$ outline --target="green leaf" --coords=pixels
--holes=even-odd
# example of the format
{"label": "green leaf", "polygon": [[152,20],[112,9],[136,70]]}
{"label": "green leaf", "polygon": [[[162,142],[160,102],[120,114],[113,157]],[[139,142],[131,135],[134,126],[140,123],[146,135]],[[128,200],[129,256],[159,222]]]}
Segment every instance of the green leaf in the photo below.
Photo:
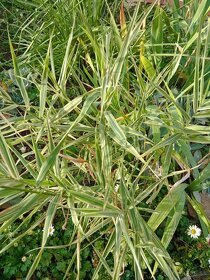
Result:
{"label": "green leaf", "polygon": [[169,244],[172,239],[175,232],[179,224],[179,222],[182,216],[183,211],[185,204],[185,196],[183,193],[180,197],[180,199],[172,210],[169,214],[167,221],[166,226],[164,230],[163,236],[161,241],[164,247],[167,248]]}
{"label": "green leaf", "polygon": [[26,277],[26,280],[32,279],[31,278],[35,270],[39,263],[44,250],[44,247],[47,241],[49,235],[49,231],[51,227],[53,219],[57,209],[58,205],[60,201],[61,195],[59,194],[57,194],[51,201],[49,205],[47,210],[46,217],[44,225],[42,240],[41,248],[34,261]]}
{"label": "green leaf", "polygon": [[9,176],[10,176],[15,179],[19,179],[20,178],[19,175],[16,165],[12,156],[9,149],[5,139],[4,138],[1,132],[0,133],[0,154],[7,168]]}
{"label": "green leaf", "polygon": [[175,206],[184,194],[185,190],[185,189],[187,186],[186,184],[182,184],[180,185],[169,191],[169,192],[162,200],[157,206],[154,213],[151,216],[148,221],[148,225],[149,225],[151,229],[155,231],[159,226],[168,216],[171,211]]}
{"label": "green leaf", "polygon": [[85,101],[82,109],[80,113],[76,119],[70,126],[64,134],[61,140],[60,141],[44,162],[42,165],[37,178],[37,185],[38,187],[45,178],[47,174],[47,173],[55,163],[56,159],[56,158],[58,154],[62,148],[64,142],[66,138],[71,131],[82,119],[86,114],[92,103],[98,98],[98,94],[95,93],[88,96]]}
{"label": "green leaf", "polygon": [[162,8],[158,5],[157,5],[153,18],[152,23],[152,27],[151,31],[153,47],[155,53],[162,53],[163,47],[163,12]]}
{"label": "green leaf", "polygon": [[48,48],[46,56],[43,67],[43,71],[41,81],[39,97],[39,117],[42,118],[44,113],[46,102],[47,95],[47,91],[48,85],[47,86],[48,80],[48,74],[49,68],[48,70],[49,64],[49,57],[51,45],[51,41],[52,37],[51,37]]}
{"label": "green leaf", "polygon": [[0,223],[4,223],[0,230],[2,230],[10,225],[18,218],[25,213],[28,212],[39,204],[43,202],[44,201],[48,202],[48,197],[47,199],[46,195],[38,194],[30,194],[28,195],[27,195],[18,203],[9,208],[4,210],[5,211],[0,212]]}
{"label": "green leaf", "polygon": [[66,88],[67,76],[67,72],[69,67],[70,61],[69,59],[70,49],[72,43],[74,27],[75,22],[74,20],[72,27],[68,40],[67,45],[65,49],[65,54],[62,65],[58,82],[58,84],[60,87],[63,95],[65,96],[66,94]]}
{"label": "green leaf", "polygon": [[152,79],[156,76],[156,72],[152,64],[145,56],[141,55],[140,58],[142,64],[149,78]]}
{"label": "green leaf", "polygon": [[210,179],[210,163],[208,163],[208,165],[203,169],[198,177],[191,183],[190,184],[187,189],[192,192],[199,191],[201,191],[203,189],[202,182],[206,180]]}
{"label": "green leaf", "polygon": [[116,207],[108,203],[105,205],[104,206],[104,201],[96,197],[94,197],[85,193],[81,193],[69,190],[69,192],[72,196],[81,201],[85,203],[85,204],[89,204],[100,209],[107,209],[111,210],[116,211],[117,214],[119,211],[120,210]]}
{"label": "green leaf", "polygon": [[202,0],[199,4],[198,8],[195,14],[190,23],[190,25],[188,29],[188,32],[190,32],[195,24],[196,23],[206,14],[209,8],[209,5],[208,0]]}
{"label": "green leaf", "polygon": [[12,43],[10,37],[9,38],[10,50],[11,52],[13,64],[15,77],[16,81],[20,91],[26,107],[28,109],[30,104],[29,103],[29,99],[28,94],[26,90],[25,86],[23,82],[23,80],[20,69],[19,68],[17,60]]}
{"label": "green leaf", "polygon": [[49,205],[47,210],[46,217],[44,225],[42,240],[42,248],[44,247],[47,241],[49,235],[49,231],[51,227],[54,216],[56,212],[58,206],[60,202],[61,196],[61,195],[59,192],[51,201]]}
{"label": "green leaf", "polygon": [[110,127],[113,133],[109,133],[109,134],[120,146],[128,151],[135,156],[141,161],[146,164],[145,160],[143,158],[137,151],[127,140],[126,136],[123,131],[121,127],[118,124],[113,116],[110,112],[105,112],[105,116]]}
{"label": "green leaf", "polygon": [[36,179],[37,175],[38,175],[30,165],[28,161],[13,147],[11,146],[10,148],[13,152],[20,160],[29,173],[33,176],[34,179]]}
{"label": "green leaf", "polygon": [[78,107],[78,105],[82,102],[83,98],[83,96],[79,96],[70,101],[63,107],[62,107],[59,111],[55,116],[53,120],[54,121],[59,121],[57,120],[61,119],[68,114],[73,110]]}
{"label": "green leaf", "polygon": [[197,201],[194,197],[192,198],[189,197],[191,196],[187,196],[187,198],[190,203],[194,209],[197,213],[199,217],[203,222],[207,230],[206,230],[205,234],[208,234],[210,231],[210,222],[205,212],[205,209],[204,209],[202,204]]}

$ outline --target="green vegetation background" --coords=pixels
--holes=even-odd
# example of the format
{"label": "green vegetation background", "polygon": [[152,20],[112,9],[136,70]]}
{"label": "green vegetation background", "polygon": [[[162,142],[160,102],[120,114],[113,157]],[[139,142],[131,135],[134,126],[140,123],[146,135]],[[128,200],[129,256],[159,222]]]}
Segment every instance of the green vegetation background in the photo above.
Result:
{"label": "green vegetation background", "polygon": [[[210,111],[209,86],[210,60],[209,56],[210,22],[208,17],[209,1],[184,1],[183,7],[179,8],[179,1],[174,1],[173,7],[141,4],[131,7],[126,2],[97,0],[6,1],[0,3],[1,18],[0,77],[0,196],[0,240],[0,274],[3,280],[17,277],[29,279],[122,279],[177,279],[186,274],[208,269],[209,249],[205,239],[210,231],[210,224],[203,205],[199,201],[199,193],[208,190],[210,173],[209,153],[210,133],[209,123]],[[197,240],[190,239],[185,232],[191,223],[197,224],[202,230],[202,236]],[[197,214],[192,218],[188,212],[190,206]],[[52,225],[56,228],[53,235],[48,235]]]}

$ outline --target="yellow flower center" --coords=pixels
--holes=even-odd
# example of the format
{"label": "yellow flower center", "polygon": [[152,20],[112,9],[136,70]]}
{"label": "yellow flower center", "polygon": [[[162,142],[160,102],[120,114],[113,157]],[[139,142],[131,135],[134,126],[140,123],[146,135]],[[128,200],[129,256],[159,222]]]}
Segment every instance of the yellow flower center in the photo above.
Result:
{"label": "yellow flower center", "polygon": [[196,234],[196,230],[194,229],[192,229],[191,232],[192,234]]}

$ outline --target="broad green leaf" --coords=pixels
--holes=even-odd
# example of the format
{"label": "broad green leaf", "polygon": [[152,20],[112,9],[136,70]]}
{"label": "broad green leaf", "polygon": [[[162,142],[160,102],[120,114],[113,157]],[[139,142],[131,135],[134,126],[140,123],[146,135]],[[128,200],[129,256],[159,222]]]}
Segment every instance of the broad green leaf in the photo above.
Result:
{"label": "broad green leaf", "polygon": [[[14,243],[16,243],[29,233],[35,228],[42,223],[44,219],[44,215],[43,215],[25,231],[23,233],[12,239],[10,243],[3,247],[1,251],[0,250],[0,254],[2,254],[13,246],[14,246]],[[28,219],[24,219],[23,223],[20,225],[24,225],[22,224],[28,221]],[[35,208],[36,212],[38,208]]]}
{"label": "broad green leaf", "polygon": [[39,150],[38,145],[35,141],[36,140],[32,137],[31,136],[32,146],[33,144],[33,149],[36,160],[37,165],[37,169],[40,170],[41,167],[43,162],[41,154]]}
{"label": "broad green leaf", "polygon": [[171,162],[173,148],[173,144],[171,144],[167,146],[165,150],[165,154],[164,154],[163,158],[162,162],[163,160],[163,177],[166,176],[167,176],[170,166]]}
{"label": "broad green leaf", "polygon": [[139,30],[141,27],[143,21],[145,20],[152,10],[155,4],[156,3],[151,4],[144,12],[142,16],[136,25],[136,22],[140,5],[139,1],[135,10],[129,25],[127,34],[121,46],[119,53],[112,70],[111,77],[111,81],[113,78],[114,82],[114,88],[116,87],[120,79],[121,72],[124,65],[124,61],[128,51],[129,46],[137,35],[139,40],[143,35],[143,33],[142,32],[139,36]]}
{"label": "broad green leaf", "polygon": [[[118,212],[111,210],[100,210],[92,208],[76,208],[75,210],[83,214],[83,216],[92,217],[102,217],[100,218],[107,217],[116,217],[118,214]],[[72,213],[72,219],[74,218]],[[76,224],[78,225],[78,221]]]}
{"label": "broad green leaf", "polygon": [[108,190],[112,183],[112,176],[111,172],[112,166],[112,157],[111,144],[106,134],[105,130],[105,126],[101,123],[100,122],[99,129],[100,140],[101,154],[101,162],[102,166],[101,167],[103,171],[105,180],[106,188]]}
{"label": "broad green leaf", "polygon": [[29,270],[25,279],[28,280],[30,280],[34,272],[40,261],[41,257],[43,253],[43,247],[36,256],[34,261]]}
{"label": "broad green leaf", "polygon": [[[3,206],[7,205],[7,207],[11,205],[20,201],[21,200],[21,196],[24,194],[19,192],[17,193],[15,195],[15,192],[12,196],[11,194],[6,197],[2,199],[0,199],[0,208],[3,204]],[[0,197],[1,195],[1,188],[0,190]]]}
{"label": "broad green leaf", "polygon": [[199,173],[198,168],[193,168],[197,166],[197,164],[192,154],[191,150],[190,145],[181,139],[181,140],[178,141],[179,144],[182,152],[185,156],[187,161],[189,164],[189,166],[193,167],[192,174],[193,172],[193,177],[195,178],[199,176]]}
{"label": "broad green leaf", "polygon": [[27,184],[26,183],[19,181],[21,180],[16,180],[12,178],[7,178],[9,177],[3,178],[4,177],[0,178],[0,198],[1,198],[8,195],[19,192],[19,188],[23,187]]}
{"label": "broad green leaf", "polygon": [[189,141],[189,142],[198,143],[209,144],[210,142],[210,136],[198,135],[183,135],[183,139]]}
{"label": "broad green leaf", "polygon": [[[115,232],[113,231],[109,237],[109,239],[104,250],[102,255],[104,260],[105,259],[106,259],[110,252],[112,252],[115,242]],[[97,279],[100,272],[100,270],[102,266],[102,262],[101,261],[95,269],[92,277],[92,280],[96,280]]]}

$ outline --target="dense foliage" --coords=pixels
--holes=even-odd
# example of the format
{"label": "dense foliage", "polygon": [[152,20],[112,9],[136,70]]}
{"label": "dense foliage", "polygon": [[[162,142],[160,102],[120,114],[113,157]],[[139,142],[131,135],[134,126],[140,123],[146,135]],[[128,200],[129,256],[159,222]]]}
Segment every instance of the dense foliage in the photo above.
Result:
{"label": "dense foliage", "polygon": [[[171,6],[161,7],[156,3],[149,5],[139,4],[130,8],[128,2],[96,0],[14,1],[12,5],[5,0],[0,3],[4,16],[1,20],[4,42],[1,48],[0,101],[0,205],[5,209],[0,212],[0,234],[2,242],[0,253],[1,263],[0,272],[6,280],[12,277],[70,279],[157,279],[177,279],[188,271],[193,271],[192,266],[182,264],[183,259],[170,253],[175,249],[190,254],[186,244],[196,242],[185,236],[190,222],[196,223],[202,230],[201,242],[204,249],[202,258],[195,257],[190,263],[198,260],[203,269],[208,270],[209,249],[205,239],[210,231],[210,224],[199,198],[199,193],[208,189],[210,175],[209,151],[210,135],[210,92],[209,87],[210,61],[209,56],[210,22],[208,18],[208,1],[186,1],[181,9],[177,1]],[[183,236],[177,236],[189,205],[198,213],[198,220],[188,217],[186,225],[181,227]],[[4,29],[8,25],[8,35]],[[13,266],[13,256],[17,257]],[[55,265],[49,268],[50,261]]]}

